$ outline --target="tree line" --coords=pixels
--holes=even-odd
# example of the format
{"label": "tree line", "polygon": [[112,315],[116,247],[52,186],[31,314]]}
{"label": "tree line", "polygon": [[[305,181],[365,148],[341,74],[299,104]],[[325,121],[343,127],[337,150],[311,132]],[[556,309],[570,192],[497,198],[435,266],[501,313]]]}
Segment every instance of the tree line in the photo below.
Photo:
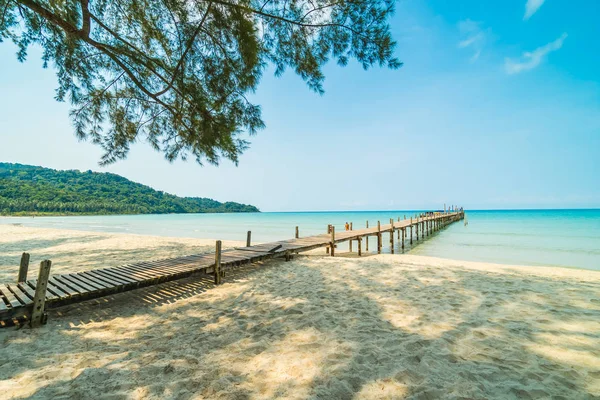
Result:
{"label": "tree line", "polygon": [[0,163],[0,215],[34,215],[119,214],[205,213],[242,212],[259,212],[257,208],[251,205],[229,202],[222,203],[208,198],[190,197],[178,197],[129,180],[116,174],[87,171],[83,172],[74,170],[60,171],[47,168],[18,164]]}

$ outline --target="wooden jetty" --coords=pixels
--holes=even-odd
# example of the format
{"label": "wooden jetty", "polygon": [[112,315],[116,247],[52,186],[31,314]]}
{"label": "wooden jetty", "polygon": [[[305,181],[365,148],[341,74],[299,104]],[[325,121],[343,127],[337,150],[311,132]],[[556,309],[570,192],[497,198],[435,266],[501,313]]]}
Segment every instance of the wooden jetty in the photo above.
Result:
{"label": "wooden jetty", "polygon": [[[42,261],[37,279],[27,280],[27,271],[29,263],[29,254],[23,253],[17,283],[0,284],[0,326],[6,326],[8,321],[30,320],[33,327],[45,323],[46,315],[44,310],[86,300],[184,278],[196,274],[212,274],[215,279],[215,284],[219,284],[228,270],[241,265],[277,257],[284,257],[288,260],[298,253],[324,247],[331,256],[335,255],[337,244],[348,241],[352,252],[352,242],[356,242],[358,256],[362,256],[362,240],[372,236],[377,238],[376,252],[381,254],[384,233],[389,233],[389,242],[392,254],[394,250],[394,232],[398,233],[399,246],[403,249],[406,241],[421,240],[433,232],[453,222],[464,218],[464,211],[427,213],[422,216],[394,220],[390,219],[389,224],[382,224],[378,221],[377,226],[360,229],[343,231],[336,233],[334,226],[329,225],[325,234],[300,238],[298,226],[296,227],[295,238],[276,242],[251,245],[251,233],[248,232],[246,246],[221,251],[221,241],[217,241],[215,253],[193,255],[148,262],[141,262],[110,268],[98,269],[75,273],[50,275],[51,264],[49,260]],[[368,252],[368,240],[365,245]]]}

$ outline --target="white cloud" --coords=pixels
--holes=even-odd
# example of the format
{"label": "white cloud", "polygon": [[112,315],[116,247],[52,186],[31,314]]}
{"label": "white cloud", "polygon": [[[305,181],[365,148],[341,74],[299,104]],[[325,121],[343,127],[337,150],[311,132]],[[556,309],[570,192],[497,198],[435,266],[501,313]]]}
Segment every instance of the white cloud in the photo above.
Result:
{"label": "white cloud", "polygon": [[473,52],[473,56],[469,59],[473,62],[478,59],[486,42],[489,31],[481,28],[481,23],[467,19],[459,22],[458,27],[461,38],[457,46],[463,49],[470,48]]}
{"label": "white cloud", "polygon": [[514,74],[533,69],[541,63],[546,55],[561,48],[565,39],[567,38],[567,34],[563,33],[559,38],[552,42],[538,48],[531,52],[524,52],[520,60],[515,61],[509,58],[505,58],[505,69],[508,74]]}
{"label": "white cloud", "polygon": [[540,7],[544,4],[545,0],[527,0],[525,8],[525,11],[524,20],[528,20],[531,16],[537,12]]}

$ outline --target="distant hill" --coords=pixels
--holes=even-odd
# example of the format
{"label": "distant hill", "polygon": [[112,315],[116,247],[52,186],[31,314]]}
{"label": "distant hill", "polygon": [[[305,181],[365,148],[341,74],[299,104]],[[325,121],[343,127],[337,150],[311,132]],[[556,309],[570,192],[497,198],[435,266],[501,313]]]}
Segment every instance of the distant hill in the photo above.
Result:
{"label": "distant hill", "polygon": [[60,215],[83,214],[138,214],[253,212],[259,211],[256,207],[232,202],[223,203],[207,198],[188,197],[184,198],[158,191],[115,174],[88,171],[84,172],[73,170],[60,171],[36,166],[6,163],[0,163],[0,215]]}

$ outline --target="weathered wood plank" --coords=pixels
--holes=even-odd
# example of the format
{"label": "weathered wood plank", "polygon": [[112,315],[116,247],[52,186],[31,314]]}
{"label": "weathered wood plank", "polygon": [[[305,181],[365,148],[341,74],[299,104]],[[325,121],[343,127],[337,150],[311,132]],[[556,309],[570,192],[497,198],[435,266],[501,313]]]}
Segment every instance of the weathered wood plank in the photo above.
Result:
{"label": "weathered wood plank", "polygon": [[88,291],[82,288],[77,285],[63,279],[60,275],[51,276],[50,280],[54,285],[61,288],[61,290],[66,291],[73,296],[78,295],[86,294]]}
{"label": "weathered wood plank", "polygon": [[[29,289],[28,293],[35,293],[36,286],[37,282],[37,279],[32,279],[34,280],[29,280],[26,282],[20,284],[18,284],[23,286],[23,290],[25,286]],[[52,301],[57,300],[61,298],[61,296],[58,296],[52,292],[48,289],[46,292],[46,300],[48,301]],[[69,295],[64,294],[67,296]]]}
{"label": "weathered wood plank", "polygon": [[79,278],[74,275],[69,274],[60,275],[59,279],[67,284],[73,284],[70,286],[76,286],[75,289],[79,290],[77,287],[83,288],[86,292],[93,292],[99,290],[100,288],[90,284]]}
{"label": "weathered wood plank", "polygon": [[8,301],[9,305],[13,308],[17,308],[22,306],[25,304],[18,300],[6,285],[0,285],[0,291]]}
{"label": "weathered wood plank", "polygon": [[22,303],[26,305],[29,305],[33,303],[33,299],[29,297],[29,295],[21,289],[17,285],[13,284],[6,285],[13,293],[18,300]]}

